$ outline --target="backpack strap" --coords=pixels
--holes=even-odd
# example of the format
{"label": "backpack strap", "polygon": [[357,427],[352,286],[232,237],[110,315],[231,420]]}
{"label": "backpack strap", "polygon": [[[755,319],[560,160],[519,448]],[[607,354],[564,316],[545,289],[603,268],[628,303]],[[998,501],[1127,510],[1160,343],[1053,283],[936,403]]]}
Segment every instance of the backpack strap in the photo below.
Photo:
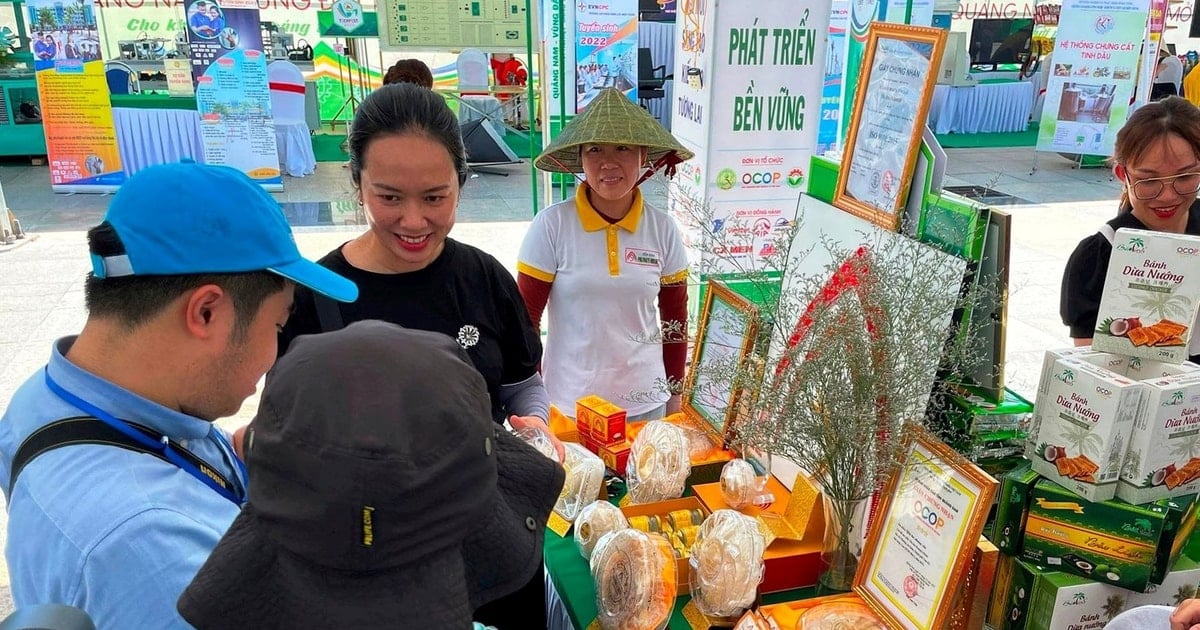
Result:
{"label": "backpack strap", "polygon": [[[18,448],[12,462],[8,493],[10,499],[17,480],[24,467],[40,455],[62,447],[83,444],[96,444],[112,446],[153,456],[176,467],[163,453],[150,449],[93,416],[81,416],[62,419],[43,426],[27,437]],[[169,441],[171,447],[187,461],[226,488],[235,488],[233,484],[209,464],[174,441]],[[141,426],[131,425],[157,442],[167,440],[164,436]]]}
{"label": "backpack strap", "polygon": [[1097,232],[1102,235],[1106,239],[1110,246],[1114,244],[1115,240],[1115,231],[1112,226],[1105,222]]}
{"label": "backpack strap", "polygon": [[321,333],[339,330],[345,327],[344,321],[338,303],[331,298],[325,296],[314,292],[313,294],[314,304],[317,314]]}

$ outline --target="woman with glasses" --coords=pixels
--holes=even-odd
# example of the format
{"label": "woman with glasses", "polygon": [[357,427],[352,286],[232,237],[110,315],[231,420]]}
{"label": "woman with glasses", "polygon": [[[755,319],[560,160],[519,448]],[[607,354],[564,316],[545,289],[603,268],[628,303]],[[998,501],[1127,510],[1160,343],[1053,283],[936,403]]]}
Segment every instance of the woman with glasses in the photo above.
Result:
{"label": "woman with glasses", "polygon": [[[1062,281],[1060,314],[1076,345],[1089,345],[1093,336],[1116,229],[1131,228],[1181,234],[1200,235],[1200,207],[1196,207],[1197,192],[1200,188],[1200,109],[1181,97],[1172,96],[1143,106],[1134,113],[1116,136],[1113,173],[1124,185],[1117,216],[1103,225],[1098,232],[1081,241],[1068,260]],[[1196,336],[1189,350],[1193,362],[1200,360],[1200,336]]]}

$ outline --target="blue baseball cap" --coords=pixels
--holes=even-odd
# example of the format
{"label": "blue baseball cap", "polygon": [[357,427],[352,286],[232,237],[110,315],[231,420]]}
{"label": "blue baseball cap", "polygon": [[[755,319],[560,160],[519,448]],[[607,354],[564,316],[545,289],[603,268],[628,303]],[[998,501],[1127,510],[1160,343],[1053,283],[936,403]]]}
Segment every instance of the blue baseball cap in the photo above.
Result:
{"label": "blue baseball cap", "polygon": [[245,174],[231,167],[184,162],[149,167],[137,172],[120,187],[104,217],[120,242],[113,251],[97,252],[93,243],[91,258],[95,278],[153,275],[196,275],[270,271],[338,301],[351,302],[357,299],[358,287],[350,280],[301,256],[281,208],[271,196]]}

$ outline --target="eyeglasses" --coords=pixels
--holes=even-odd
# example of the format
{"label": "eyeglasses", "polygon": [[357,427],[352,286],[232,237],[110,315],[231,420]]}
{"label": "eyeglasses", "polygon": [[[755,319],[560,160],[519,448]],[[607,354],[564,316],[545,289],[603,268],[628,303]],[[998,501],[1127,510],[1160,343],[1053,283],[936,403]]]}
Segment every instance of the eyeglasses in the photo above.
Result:
{"label": "eyeglasses", "polygon": [[1167,182],[1171,182],[1173,189],[1177,195],[1189,195],[1200,191],[1200,172],[1192,172],[1171,176],[1145,179],[1134,181],[1129,184],[1133,196],[1140,200],[1156,199],[1162,192]]}

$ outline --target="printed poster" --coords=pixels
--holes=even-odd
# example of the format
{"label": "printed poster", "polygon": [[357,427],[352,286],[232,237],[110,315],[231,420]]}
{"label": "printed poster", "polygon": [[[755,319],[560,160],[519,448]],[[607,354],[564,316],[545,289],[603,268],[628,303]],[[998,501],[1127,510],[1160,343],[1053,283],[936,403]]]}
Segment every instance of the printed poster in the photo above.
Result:
{"label": "printed poster", "polygon": [[637,102],[638,70],[638,39],[637,0],[610,0],[604,3],[577,2],[575,15],[576,111],[581,111],[602,89],[614,87],[627,94],[632,101]]}
{"label": "printed poster", "polygon": [[[256,0],[226,0],[219,6],[212,0],[195,0],[188,5],[189,35],[203,40],[205,34],[216,34],[208,44],[220,50],[215,58],[193,59],[193,73],[198,72],[196,91],[197,105],[201,121],[200,129],[205,163],[227,165],[242,171],[269,190],[282,190],[282,182],[273,121],[266,60],[262,47]],[[206,16],[209,21],[191,21],[193,16]],[[201,29],[195,24],[207,24],[208,29]]]}
{"label": "printed poster", "polygon": [[856,93],[859,74],[864,61],[866,45],[871,22],[879,20],[883,9],[883,0],[849,0],[849,30],[845,38],[846,44],[844,71],[841,92],[841,111],[839,125],[838,145],[843,145],[848,134],[848,126]]}
{"label": "printed poster", "polygon": [[1049,61],[1051,65],[1036,150],[1075,153],[1098,156],[1111,156],[1117,132],[1127,119],[1133,94],[1140,50],[1146,32],[1150,0],[1065,0],[1062,6],[1054,51]]}
{"label": "printed poster", "polygon": [[821,116],[818,134],[817,155],[824,155],[835,149],[838,144],[838,132],[841,115],[841,105],[839,97],[842,88],[843,74],[845,68],[846,34],[849,21],[849,0],[833,0],[831,12],[825,67],[825,78],[821,102]]}
{"label": "printed poster", "polygon": [[32,0],[27,3],[29,29],[40,102],[15,104],[26,118],[41,117],[46,141],[52,188],[55,192],[113,192],[125,179],[119,154],[96,23],[96,11],[90,4],[64,3],[59,0]]}
{"label": "printed poster", "polygon": [[186,13],[187,35],[191,52],[193,75],[197,82],[215,60],[234,50],[263,50],[259,12],[256,0],[186,0]]}
{"label": "printed poster", "polygon": [[796,220],[797,201],[807,186],[809,164],[816,153],[824,87],[831,1],[764,0],[760,2],[723,5],[717,15],[713,59],[715,83],[712,87],[710,129],[705,166],[710,177],[705,196],[711,210],[710,225],[706,226],[716,241],[714,248],[720,259],[712,266],[713,273],[779,269],[779,238],[788,233]]}

